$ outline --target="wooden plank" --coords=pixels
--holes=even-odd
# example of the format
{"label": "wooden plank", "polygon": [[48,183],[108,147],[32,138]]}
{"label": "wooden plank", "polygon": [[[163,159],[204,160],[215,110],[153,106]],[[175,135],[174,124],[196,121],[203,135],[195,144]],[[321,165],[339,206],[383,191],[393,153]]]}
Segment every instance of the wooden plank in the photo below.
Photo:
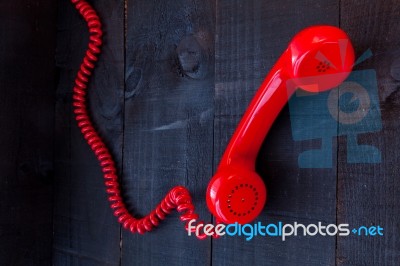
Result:
{"label": "wooden plank", "polygon": [[[173,186],[184,185],[191,191],[197,211],[207,223],[212,219],[205,206],[205,190],[212,173],[213,151],[213,104],[214,72],[214,1],[194,0],[162,1],[146,0],[144,1],[128,1],[127,16],[125,118],[123,189],[131,212],[138,216],[147,215]],[[124,230],[122,236],[122,265],[208,265],[211,258],[210,240],[200,241],[193,237],[188,237],[183,224],[175,212],[153,232],[143,235],[134,235]]]}
{"label": "wooden plank", "polygon": [[[54,265],[119,265],[120,259],[120,227],[112,213],[108,202],[102,175],[98,162],[81,135],[74,119],[71,106],[73,81],[87,46],[88,36],[86,25],[69,1],[60,1],[56,63],[60,70],[60,78],[57,91],[56,110],[56,148],[55,169],[56,173],[55,188],[54,233]],[[93,119],[97,128],[112,152],[119,168],[122,160],[122,147],[124,72],[124,1],[96,1],[94,6],[103,22],[104,36],[103,52],[99,61],[89,88],[90,107]]]}
{"label": "wooden plank", "polygon": [[53,162],[54,94],[55,71],[54,62],[56,27],[56,1],[38,1],[28,4],[24,1],[0,1],[0,8],[0,116],[0,167],[1,171],[0,180],[0,188],[1,192],[0,201],[0,260],[2,265],[51,265],[52,232]]}
{"label": "wooden plank", "polygon": [[[282,1],[245,1],[219,0],[217,8],[216,74],[215,107],[214,152],[216,165],[251,98],[269,70],[284,50],[292,37],[304,27],[315,24],[325,24],[338,25],[339,1],[334,0]],[[292,136],[289,111],[286,107],[278,118],[266,139],[258,159],[257,168],[267,185],[269,196],[265,211],[256,219],[264,224],[281,222],[286,223],[336,223],[336,166],[334,161],[332,168],[322,169],[299,169],[297,158],[301,152],[319,145],[318,140],[294,141]],[[335,261],[335,237],[298,237],[289,239],[284,242],[278,237],[258,237],[247,242],[243,237],[225,237],[212,242],[213,265],[333,265]],[[332,150],[336,151],[336,144],[332,143]]]}
{"label": "wooden plank", "polygon": [[[379,225],[384,228],[384,236],[359,236],[339,237],[337,244],[337,265],[398,265],[400,260],[399,218],[400,214],[400,182],[398,176],[400,170],[398,162],[400,160],[398,130],[400,126],[398,117],[400,113],[399,104],[399,72],[397,68],[400,56],[399,42],[400,30],[398,26],[400,11],[399,1],[341,1],[341,27],[350,35],[359,56],[368,48],[372,49],[373,57],[358,66],[357,71],[373,70],[377,73],[364,78],[364,83],[366,79],[377,78],[377,86],[373,88],[379,96],[379,105],[381,112],[381,116],[366,123],[363,134],[358,134],[359,144],[375,146],[381,152],[381,162],[373,164],[364,163],[352,164],[347,163],[348,152],[347,143],[349,138],[342,137],[339,142],[338,173],[338,223],[347,223],[353,227]],[[382,129],[371,132],[368,128],[375,123],[382,123]],[[361,154],[361,159],[366,159],[370,154]],[[369,93],[370,98],[374,97]]]}

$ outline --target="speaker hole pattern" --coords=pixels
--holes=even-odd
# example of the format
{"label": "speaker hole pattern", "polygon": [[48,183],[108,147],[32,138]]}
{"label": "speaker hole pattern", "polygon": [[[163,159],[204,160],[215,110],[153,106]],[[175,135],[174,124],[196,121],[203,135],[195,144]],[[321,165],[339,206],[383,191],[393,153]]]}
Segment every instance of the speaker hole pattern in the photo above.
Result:
{"label": "speaker hole pattern", "polygon": [[321,73],[321,72],[325,72],[330,69],[330,63],[327,61],[323,61],[325,62],[320,62],[317,66],[317,71]]}
{"label": "speaker hole pattern", "polygon": [[[234,187],[234,189],[232,189],[230,195],[229,193],[227,201],[229,212],[238,217],[245,216],[249,214],[253,211],[254,211],[256,206],[257,206],[259,198],[259,194],[257,190],[257,188],[250,184],[244,183],[246,184],[241,184]],[[255,199],[253,204],[251,207],[251,209],[246,212],[238,212],[240,211],[234,209],[231,204],[232,198],[238,190],[243,189],[243,188],[252,190]],[[242,201],[244,201],[244,198],[242,198]]]}

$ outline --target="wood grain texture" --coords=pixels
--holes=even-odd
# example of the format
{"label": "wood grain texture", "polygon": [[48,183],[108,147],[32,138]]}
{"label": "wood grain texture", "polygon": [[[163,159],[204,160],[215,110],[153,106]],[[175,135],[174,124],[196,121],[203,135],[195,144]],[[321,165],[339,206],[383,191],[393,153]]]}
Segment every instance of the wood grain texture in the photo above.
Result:
{"label": "wood grain texture", "polygon": [[[214,1],[189,0],[166,1],[127,1],[126,77],[123,187],[130,211],[139,217],[148,214],[160,201],[173,186],[184,185],[190,190],[198,213],[206,222],[210,222],[211,216],[206,209],[205,200],[205,190],[212,173],[213,151],[214,32],[215,26]],[[209,265],[211,258],[211,240],[199,241],[194,237],[189,238],[183,224],[175,211],[153,232],[143,235],[134,235],[124,230],[122,236],[122,265]]]}
{"label": "wood grain texture", "polygon": [[[86,24],[68,0],[60,1],[59,15],[56,63],[60,70],[60,77],[57,91],[56,108],[56,148],[55,169],[56,173],[55,188],[54,233],[54,265],[120,265],[120,227],[110,209],[100,168],[96,158],[86,143],[77,126],[71,109],[73,81],[86,49],[88,36]],[[108,145],[117,163],[121,168],[122,148],[124,73],[124,30],[124,1],[95,1],[94,6],[103,22],[104,40],[103,51],[89,87],[90,109],[95,124],[100,134]]]}
{"label": "wood grain texture", "polygon": [[[338,24],[339,1],[230,1],[219,0],[217,6],[216,74],[215,96],[216,100],[214,140],[215,144],[215,165],[219,161],[228,141],[247,106],[266,74],[282,53],[293,36],[304,27],[315,24]],[[290,223],[298,222],[305,224],[321,222],[334,223],[336,219],[336,167],[329,169],[298,169],[297,158],[299,153],[319,144],[312,141],[294,142],[290,126],[290,115],[286,107],[278,118],[266,139],[258,159],[257,168],[264,180],[269,191],[269,198],[264,212],[256,219],[264,224],[277,222]],[[335,237],[298,237],[289,239],[284,242],[278,237],[257,237],[248,242],[243,237],[227,237],[213,241],[213,265],[333,265],[335,261]],[[333,143],[333,151],[337,148]]]}
{"label": "wood grain texture", "polygon": [[41,1],[30,2],[22,1],[0,1],[0,133],[0,167],[1,171],[0,178],[0,265],[51,265],[53,186],[53,157],[54,97],[55,70],[54,62],[56,27],[55,2]]}
{"label": "wood grain texture", "polygon": [[400,7],[398,1],[342,1],[340,25],[350,36],[356,48],[357,54],[361,55],[369,47],[375,55],[355,68],[359,71],[371,69],[376,71],[378,86],[379,103],[381,111],[382,131],[359,134],[359,144],[373,145],[381,151],[381,162],[374,164],[347,164],[347,138],[341,138],[339,143],[338,172],[338,223],[349,223],[352,227],[378,225],[384,228],[384,236],[352,236],[338,238],[337,249],[337,265],[398,265],[400,260],[400,241],[399,237],[400,229],[400,182],[398,177],[400,156],[398,149],[400,144],[398,136],[400,108],[399,82],[397,64],[400,57],[400,29],[398,25],[400,13]]}
{"label": "wood grain texture", "polygon": [[[299,153],[322,145],[319,139],[294,141],[290,122],[294,119],[288,107],[284,109],[265,140],[257,161],[257,170],[268,186],[269,198],[265,210],[257,220],[265,223],[348,223],[355,226],[375,224],[385,227],[385,237],[295,237],[283,241],[276,237],[257,237],[248,242],[242,237],[226,237],[216,240],[199,241],[188,237],[183,225],[175,212],[154,231],[145,235],[134,235],[120,228],[108,205],[99,166],[76,127],[71,110],[72,82],[86,46],[87,31],[83,22],[67,0],[60,0],[56,62],[60,72],[56,103],[56,131],[54,241],[54,265],[397,265],[400,258],[399,225],[399,195],[397,138],[399,110],[400,54],[397,22],[400,11],[400,5],[394,0],[375,1],[305,0],[297,1],[184,0],[168,1],[144,0],[92,1],[102,17],[106,35],[103,54],[91,86],[90,100],[93,117],[102,135],[110,146],[120,169],[123,192],[130,211],[139,217],[148,213],[174,185],[186,185],[192,193],[197,211],[205,222],[213,221],[205,205],[205,190],[225,148],[242,115],[262,80],[296,33],[304,27],[315,24],[339,25],[349,33],[359,55],[368,48],[372,49],[374,57],[356,67],[376,70],[383,129],[378,132],[359,135],[359,143],[374,145],[382,152],[382,162],[378,164],[347,164],[347,137],[332,138],[333,167],[326,169],[299,169],[298,159]],[[9,93],[1,106],[0,118],[10,124],[11,132],[29,130],[30,123],[12,124],[4,114],[22,110],[39,99],[33,98],[22,102],[17,93]],[[14,162],[0,160],[11,177],[17,164],[26,170],[26,160],[12,148],[22,140],[4,133],[2,143]],[[12,257],[11,262],[29,261],[33,253],[25,257]],[[28,112],[34,117],[40,113]]]}

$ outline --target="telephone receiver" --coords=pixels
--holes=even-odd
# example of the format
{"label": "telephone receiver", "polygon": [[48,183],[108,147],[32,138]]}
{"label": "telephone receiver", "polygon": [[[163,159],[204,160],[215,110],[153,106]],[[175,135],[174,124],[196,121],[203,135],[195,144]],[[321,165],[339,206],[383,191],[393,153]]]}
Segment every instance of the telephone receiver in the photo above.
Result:
{"label": "telephone receiver", "polygon": [[[255,219],[263,209],[267,195],[267,191],[263,181],[255,171],[255,161],[261,145],[265,137],[279,113],[296,89],[300,88],[311,93],[315,93],[336,87],[346,79],[350,72],[354,63],[354,51],[347,35],[341,29],[331,26],[316,26],[307,28],[296,35],[263,82],[249,106],[231,139],[215,174],[208,185],[206,199],[208,207],[218,222],[229,223],[247,223]],[[198,219],[190,193],[187,188],[180,186],[173,187],[156,207],[149,214],[139,218],[130,213],[122,197],[116,164],[107,146],[97,131],[88,111],[88,94],[89,82],[101,51],[103,31],[101,21],[93,7],[86,0],[70,0],[86,22],[90,33],[88,47],[76,76],[73,89],[73,110],[77,124],[84,138],[98,160],[102,170],[109,202],[114,214],[122,227],[131,232],[143,234],[152,230],[175,209],[180,213],[180,219],[185,223],[185,227],[189,234],[194,231],[190,224],[194,221],[199,221],[198,226],[205,224]],[[195,234],[200,240],[210,236],[206,233],[200,234]],[[219,237],[215,230],[211,236]]]}
{"label": "telephone receiver", "polygon": [[332,26],[312,26],[301,31],[294,37],[287,48],[268,74],[256,93],[232,137],[227,147],[215,174],[208,185],[206,196],[207,206],[218,222],[227,223],[238,223],[243,224],[251,222],[259,215],[265,204],[267,196],[267,190],[265,184],[255,170],[255,163],[257,155],[264,140],[274,121],[293,93],[299,88],[310,93],[322,92],[338,86],[347,78],[351,71],[354,63],[354,51],[348,36],[339,28]]}

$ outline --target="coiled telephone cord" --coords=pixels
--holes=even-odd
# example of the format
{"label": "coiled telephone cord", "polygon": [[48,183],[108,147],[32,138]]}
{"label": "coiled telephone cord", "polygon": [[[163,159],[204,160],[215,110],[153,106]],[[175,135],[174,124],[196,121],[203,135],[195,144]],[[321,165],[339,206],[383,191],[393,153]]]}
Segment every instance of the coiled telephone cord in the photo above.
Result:
{"label": "coiled telephone cord", "polygon": [[[85,139],[99,161],[104,176],[104,180],[109,201],[115,215],[124,228],[134,233],[138,233],[143,234],[150,231],[157,226],[170,213],[175,209],[180,213],[180,220],[184,222],[187,231],[189,221],[198,219],[189,191],[184,186],[177,186],[171,189],[161,202],[146,216],[139,219],[132,216],[127,209],[125,204],[122,198],[115,163],[108,149],[103,141],[94,127],[87,109],[87,90],[90,77],[101,52],[102,36],[101,22],[96,12],[91,5],[84,0],[71,0],[77,10],[87,23],[90,36],[87,50],[75,79],[75,84],[73,90],[73,105],[77,123]],[[208,236],[203,233],[196,236],[200,239],[204,239]],[[218,237],[214,233],[212,237]],[[198,222],[198,224],[203,224],[203,222]]]}

